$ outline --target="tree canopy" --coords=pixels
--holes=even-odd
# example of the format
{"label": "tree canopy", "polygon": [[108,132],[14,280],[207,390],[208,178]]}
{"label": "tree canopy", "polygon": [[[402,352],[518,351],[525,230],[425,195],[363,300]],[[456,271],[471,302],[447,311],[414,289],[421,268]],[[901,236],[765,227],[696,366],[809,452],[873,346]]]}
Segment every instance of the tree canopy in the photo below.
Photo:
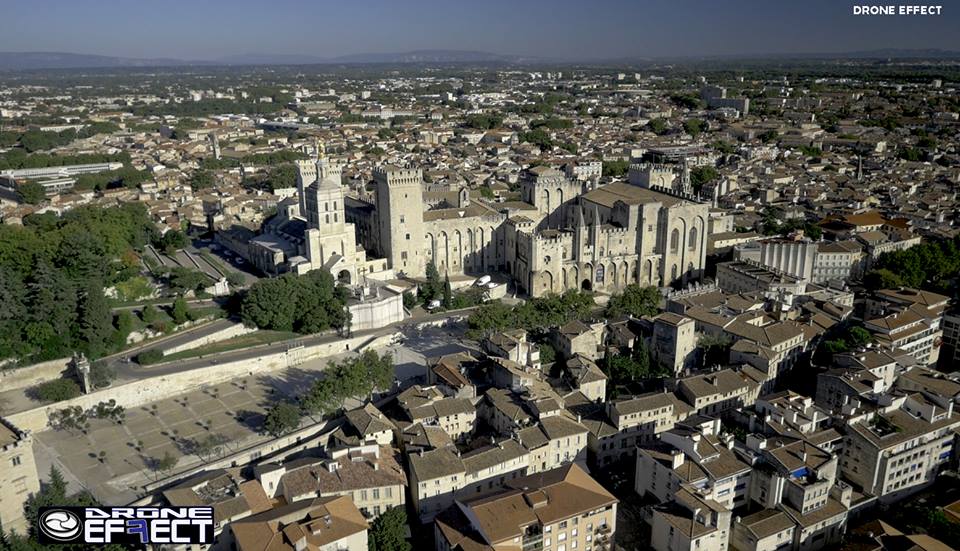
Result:
{"label": "tree canopy", "polygon": [[368,551],[412,551],[412,546],[406,538],[407,515],[403,506],[391,508],[384,512],[371,523],[368,539]]}
{"label": "tree canopy", "polygon": [[65,356],[76,350],[81,350],[95,358],[108,351],[113,343],[114,319],[103,293],[103,288],[130,276],[130,268],[122,259],[134,250],[139,250],[157,234],[142,204],[131,203],[116,207],[104,208],[84,205],[59,216],[53,214],[33,215],[26,218],[23,226],[0,225],[0,358],[13,358],[42,360]]}
{"label": "tree canopy", "polygon": [[569,290],[562,294],[551,294],[541,297],[537,297],[512,307],[496,300],[479,306],[468,319],[468,335],[474,338],[479,338],[501,330],[512,328],[539,329],[560,325],[572,319],[584,319],[592,315],[595,304],[591,294],[575,290]]}
{"label": "tree canopy", "polygon": [[616,318],[631,315],[635,317],[654,316],[659,312],[659,304],[662,298],[657,286],[642,286],[635,284],[629,284],[624,289],[622,293],[616,294],[611,297],[605,309],[605,316],[609,318]]}
{"label": "tree canopy", "polygon": [[281,331],[294,331],[307,334],[320,332],[332,329],[341,329],[347,325],[349,313],[345,307],[347,292],[345,288],[336,285],[330,273],[325,270],[314,270],[302,276],[286,274],[278,278],[261,279],[251,287],[242,299],[240,312],[241,318],[247,325]]}

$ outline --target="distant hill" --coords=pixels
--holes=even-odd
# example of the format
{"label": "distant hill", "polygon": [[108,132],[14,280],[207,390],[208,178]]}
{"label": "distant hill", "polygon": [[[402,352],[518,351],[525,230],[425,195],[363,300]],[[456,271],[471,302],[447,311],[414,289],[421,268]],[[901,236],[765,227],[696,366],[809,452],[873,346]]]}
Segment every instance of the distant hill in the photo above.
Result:
{"label": "distant hill", "polygon": [[[0,52],[0,70],[74,69],[97,68],[193,66],[349,64],[481,63],[529,64],[542,63],[564,63],[563,60],[526,56],[510,55],[468,50],[444,50],[440,49],[387,53],[368,53],[331,57],[323,57],[307,54],[275,54],[255,53],[237,54],[210,60],[188,60],[168,58],[135,58],[55,52]],[[699,59],[885,59],[960,59],[960,52],[937,49],[881,49],[877,50],[831,53],[757,54],[706,56],[690,56],[675,58],[662,56],[658,58],[625,56],[619,58],[596,59],[584,62],[614,65],[635,62],[674,61],[691,61]]]}
{"label": "distant hill", "polygon": [[0,70],[66,69],[91,68],[134,67],[191,65],[199,63],[181,60],[160,58],[150,59],[143,59],[57,52],[0,52]]}
{"label": "distant hill", "polygon": [[518,63],[544,61],[538,58],[497,54],[477,51],[437,50],[422,50],[398,53],[368,53],[326,58],[304,54],[274,54],[252,53],[231,55],[212,60],[188,60],[165,58],[134,58],[54,52],[0,52],[0,70],[72,69],[85,68],[146,67],[214,65],[289,65],[386,63],[393,64],[416,63],[474,63],[489,62]]}

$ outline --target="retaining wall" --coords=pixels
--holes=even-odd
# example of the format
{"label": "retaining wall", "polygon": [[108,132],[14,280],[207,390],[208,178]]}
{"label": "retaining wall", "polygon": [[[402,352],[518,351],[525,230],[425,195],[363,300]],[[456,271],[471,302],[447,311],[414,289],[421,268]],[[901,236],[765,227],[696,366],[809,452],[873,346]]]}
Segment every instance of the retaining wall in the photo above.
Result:
{"label": "retaining wall", "polygon": [[219,384],[239,377],[252,376],[301,364],[306,361],[338,354],[349,351],[388,346],[394,335],[374,337],[367,335],[273,353],[250,359],[238,360],[177,373],[153,377],[103,389],[80,397],[35,408],[8,416],[9,421],[23,430],[42,431],[48,427],[49,413],[70,406],[79,406],[85,409],[91,408],[101,401],[116,400],[117,404],[129,409],[209,386]]}
{"label": "retaining wall", "polygon": [[26,388],[52,380],[59,379],[68,368],[71,358],[68,357],[26,366],[0,370],[0,387],[3,391]]}

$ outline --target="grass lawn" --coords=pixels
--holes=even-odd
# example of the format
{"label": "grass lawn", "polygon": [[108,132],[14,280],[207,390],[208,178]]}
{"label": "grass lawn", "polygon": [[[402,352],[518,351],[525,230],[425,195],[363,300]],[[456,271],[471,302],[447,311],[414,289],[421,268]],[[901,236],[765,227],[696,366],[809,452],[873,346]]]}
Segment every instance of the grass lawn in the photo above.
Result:
{"label": "grass lawn", "polygon": [[291,332],[264,330],[259,330],[254,332],[219,342],[210,344],[194,349],[180,352],[163,357],[162,362],[174,361],[241,349],[298,338],[303,335]]}

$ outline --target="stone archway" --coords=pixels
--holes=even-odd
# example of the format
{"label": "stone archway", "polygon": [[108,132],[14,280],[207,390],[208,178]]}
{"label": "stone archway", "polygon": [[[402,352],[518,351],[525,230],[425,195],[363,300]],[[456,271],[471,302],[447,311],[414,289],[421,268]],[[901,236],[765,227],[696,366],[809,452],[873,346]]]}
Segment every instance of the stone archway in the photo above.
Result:
{"label": "stone archway", "polygon": [[338,272],[337,277],[337,282],[344,285],[351,285],[351,273],[345,269]]}

